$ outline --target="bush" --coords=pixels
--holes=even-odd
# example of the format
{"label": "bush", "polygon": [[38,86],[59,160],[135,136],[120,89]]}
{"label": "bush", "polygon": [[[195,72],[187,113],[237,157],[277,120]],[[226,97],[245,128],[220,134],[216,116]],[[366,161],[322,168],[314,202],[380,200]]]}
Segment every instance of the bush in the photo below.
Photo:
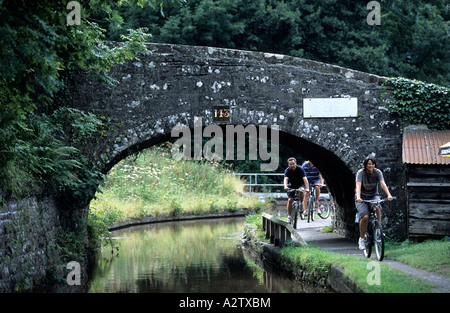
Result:
{"label": "bush", "polygon": [[427,83],[420,81],[403,78],[390,78],[383,85],[385,89],[389,85],[393,85],[393,102],[389,104],[389,112],[402,118],[404,122],[411,124],[425,124],[430,128],[439,130],[450,129],[450,90],[449,88]]}
{"label": "bush", "polygon": [[178,216],[183,213],[190,214],[200,214],[208,212],[218,212],[223,209],[233,212],[243,208],[257,208],[261,206],[260,202],[257,198],[241,196],[243,189],[243,183],[231,174],[229,170],[218,163],[205,161],[197,161],[175,160],[170,157],[170,144],[165,144],[142,152],[137,156],[132,156],[116,164],[109,172],[101,194],[97,193],[98,199],[91,202],[91,207],[95,213],[97,207],[119,207],[123,214],[122,218],[127,219],[144,216],[149,214],[154,215]]}

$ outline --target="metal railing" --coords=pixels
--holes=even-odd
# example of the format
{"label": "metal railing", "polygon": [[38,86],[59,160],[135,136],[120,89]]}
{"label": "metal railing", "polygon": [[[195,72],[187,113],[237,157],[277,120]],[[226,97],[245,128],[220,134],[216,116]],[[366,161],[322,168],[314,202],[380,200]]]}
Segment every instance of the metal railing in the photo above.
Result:
{"label": "metal railing", "polygon": [[[253,193],[253,188],[251,187],[284,187],[283,183],[274,184],[276,183],[258,183],[258,177],[261,176],[279,176],[284,177],[284,173],[233,173],[234,176],[238,176],[239,180],[242,177],[248,176],[248,182],[243,185],[249,187],[249,193]],[[320,196],[321,198],[330,199],[330,195],[328,193],[322,192],[321,192]],[[281,182],[284,179],[280,179]],[[326,188],[326,185],[322,186]]]}
{"label": "metal railing", "polygon": [[[249,186],[249,192],[251,193],[253,192],[252,187],[256,187],[260,186],[265,187],[282,187],[285,185],[282,183],[277,184],[273,183],[258,183],[258,177],[261,176],[280,176],[284,177],[284,173],[233,173],[233,175],[238,176],[239,179],[244,176],[248,176],[249,180],[248,183],[245,183],[244,186]],[[281,181],[283,180],[282,178]]]}

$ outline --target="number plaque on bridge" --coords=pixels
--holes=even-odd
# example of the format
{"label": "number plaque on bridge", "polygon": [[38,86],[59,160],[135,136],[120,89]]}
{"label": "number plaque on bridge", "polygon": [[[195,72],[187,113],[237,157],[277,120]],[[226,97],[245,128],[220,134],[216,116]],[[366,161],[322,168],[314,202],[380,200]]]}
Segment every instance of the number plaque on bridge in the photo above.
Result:
{"label": "number plaque on bridge", "polygon": [[357,117],[357,98],[304,98],[303,101],[303,118],[326,118],[349,117]]}
{"label": "number plaque on bridge", "polygon": [[213,121],[220,122],[229,122],[230,120],[230,107],[228,106],[217,106],[213,107]]}

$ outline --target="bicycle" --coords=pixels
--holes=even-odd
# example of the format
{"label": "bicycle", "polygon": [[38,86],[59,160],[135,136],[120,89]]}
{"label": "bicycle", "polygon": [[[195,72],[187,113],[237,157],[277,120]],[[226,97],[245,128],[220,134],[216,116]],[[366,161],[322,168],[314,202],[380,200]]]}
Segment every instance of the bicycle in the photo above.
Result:
{"label": "bicycle", "polygon": [[303,192],[304,193],[305,191],[301,189],[291,189],[291,188],[288,190],[289,192],[294,191],[294,200],[292,206],[292,210],[291,215],[292,213],[291,225],[292,225],[295,230],[296,228],[299,211],[300,205],[301,204],[299,198],[299,192]]}
{"label": "bicycle", "polygon": [[319,197],[319,205],[317,209],[317,212],[319,216],[323,219],[327,219],[330,215],[331,211],[330,206],[331,206],[329,201],[327,199]]}
{"label": "bicycle", "polygon": [[[307,219],[309,224],[310,221],[314,221],[314,216],[315,212],[323,219],[325,219],[329,217],[330,213],[330,206],[328,202],[325,198],[319,196],[319,205],[317,209],[315,206],[315,186],[311,189],[310,194],[307,201]],[[303,215],[301,215],[301,218],[304,219]]]}
{"label": "bicycle", "polygon": [[[366,241],[365,248],[363,251],[364,256],[367,258],[371,257],[372,250],[372,246],[374,246],[377,260],[382,261],[384,257],[384,234],[381,222],[378,219],[376,211],[376,207],[381,208],[380,203],[387,201],[387,198],[379,200],[362,200],[370,205],[369,210],[369,220],[367,229],[364,237]],[[393,199],[397,199],[394,196]]]}

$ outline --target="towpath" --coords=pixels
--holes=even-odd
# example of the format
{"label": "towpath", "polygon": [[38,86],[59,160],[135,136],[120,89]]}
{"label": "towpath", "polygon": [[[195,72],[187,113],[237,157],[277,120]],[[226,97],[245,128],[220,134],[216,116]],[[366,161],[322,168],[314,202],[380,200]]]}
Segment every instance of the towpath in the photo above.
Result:
{"label": "towpath", "polygon": [[[358,248],[357,241],[346,238],[335,233],[324,233],[320,232],[321,229],[331,224],[331,218],[326,219],[318,219],[309,223],[305,220],[299,220],[297,231],[304,240],[308,243],[319,247],[323,249],[337,253],[354,255],[362,257],[362,253]],[[422,270],[394,260],[390,260],[387,254],[382,262],[387,263],[393,267],[427,281],[435,285],[434,291],[439,292],[450,292],[450,278],[434,273]],[[371,257],[375,260],[374,256]]]}

